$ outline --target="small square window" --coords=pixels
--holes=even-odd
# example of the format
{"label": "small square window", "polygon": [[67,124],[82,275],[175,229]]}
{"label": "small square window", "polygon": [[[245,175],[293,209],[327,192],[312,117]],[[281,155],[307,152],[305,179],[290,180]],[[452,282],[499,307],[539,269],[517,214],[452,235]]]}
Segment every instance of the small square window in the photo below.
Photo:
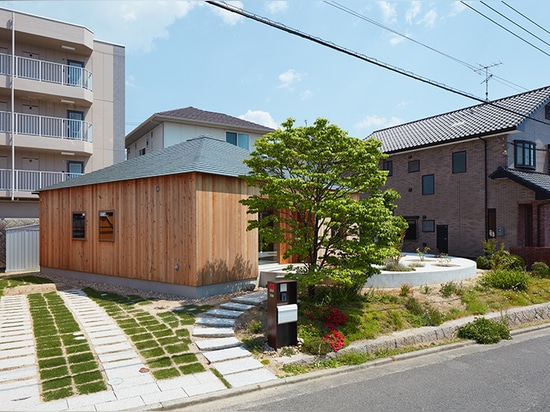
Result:
{"label": "small square window", "polygon": [[466,152],[464,151],[459,151],[461,152],[456,152],[452,153],[452,172],[453,174],[464,173],[467,171],[466,164]]}
{"label": "small square window", "polygon": [[434,175],[432,174],[430,175],[426,175],[422,176],[422,195],[433,195],[435,192],[434,179]]}
{"label": "small square window", "polygon": [[408,173],[411,173],[420,171],[420,160],[412,160],[408,162]]}
{"label": "small square window", "polygon": [[86,235],[85,227],[86,225],[85,212],[72,212],[72,239],[85,239]]}
{"label": "small square window", "polygon": [[435,221],[433,220],[423,220],[422,223],[422,231],[425,232],[435,232]]}
{"label": "small square window", "polygon": [[115,225],[115,216],[114,211],[99,211],[99,241],[114,241]]}
{"label": "small square window", "polygon": [[381,169],[384,170],[388,171],[388,176],[392,176],[393,174],[393,164],[391,160],[384,160],[386,161],[382,161],[382,165]]}

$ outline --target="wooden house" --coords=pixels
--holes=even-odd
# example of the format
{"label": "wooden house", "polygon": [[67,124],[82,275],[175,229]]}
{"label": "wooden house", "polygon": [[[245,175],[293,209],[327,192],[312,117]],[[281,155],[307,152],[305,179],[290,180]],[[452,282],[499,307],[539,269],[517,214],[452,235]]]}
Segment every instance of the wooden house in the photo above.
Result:
{"label": "wooden house", "polygon": [[40,264],[41,272],[190,297],[200,297],[239,290],[256,280],[258,273],[258,232],[246,230],[248,220],[253,218],[238,201],[254,193],[239,176],[249,171],[242,161],[249,155],[249,151],[223,141],[207,137],[201,137],[183,142],[40,190]]}

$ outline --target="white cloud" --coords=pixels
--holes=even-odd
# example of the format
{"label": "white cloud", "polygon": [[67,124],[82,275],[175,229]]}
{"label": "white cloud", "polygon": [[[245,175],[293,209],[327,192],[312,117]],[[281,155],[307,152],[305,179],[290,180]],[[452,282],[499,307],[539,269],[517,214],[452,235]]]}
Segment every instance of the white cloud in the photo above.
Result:
{"label": "white cloud", "polygon": [[[224,23],[233,26],[244,19],[244,17],[240,15],[226,10],[221,8],[209,5],[212,9],[214,13],[221,17]],[[242,1],[226,1],[226,3],[237,8],[244,9]]]}
{"label": "white cloud", "polygon": [[367,115],[364,119],[354,125],[358,129],[382,129],[388,127],[394,126],[402,123],[402,120],[396,117],[392,117],[389,120],[384,117],[381,117],[377,115]]}
{"label": "white cloud", "polygon": [[395,22],[396,20],[396,5],[394,2],[393,4],[387,1],[378,1],[378,5],[382,12],[384,20],[387,22]]}
{"label": "white cloud", "polygon": [[281,83],[282,84],[278,87],[281,88],[287,88],[291,90],[293,89],[293,85],[296,83],[301,81],[304,75],[295,71],[294,69],[290,69],[285,72],[281,73],[278,77]]}
{"label": "white cloud", "polygon": [[405,18],[407,23],[411,23],[420,12],[421,8],[421,2],[419,1],[412,1],[411,3],[411,7],[407,10]]}
{"label": "white cloud", "polygon": [[268,9],[269,13],[274,14],[284,11],[288,9],[288,2],[286,1],[271,1],[267,2],[266,7]]}
{"label": "white cloud", "polygon": [[257,110],[256,111],[252,110],[248,110],[244,115],[237,116],[241,119],[253,122],[271,128],[276,129],[280,127],[268,112]]}
{"label": "white cloud", "polygon": [[424,15],[424,17],[417,23],[422,24],[423,24],[427,27],[431,28],[434,26],[437,19],[437,13],[435,9],[432,9]]}
{"label": "white cloud", "polygon": [[304,91],[300,94],[300,100],[306,100],[312,97],[313,96],[313,92],[309,89]]}
{"label": "white cloud", "polygon": [[454,1],[451,6],[451,11],[450,15],[453,16],[458,14],[465,10],[468,7],[462,3],[463,2],[456,0],[458,1]]}
{"label": "white cloud", "polygon": [[[395,34],[390,37],[390,44],[393,46],[398,44],[404,41],[405,39],[405,37]],[[408,35],[405,36],[409,37]]]}

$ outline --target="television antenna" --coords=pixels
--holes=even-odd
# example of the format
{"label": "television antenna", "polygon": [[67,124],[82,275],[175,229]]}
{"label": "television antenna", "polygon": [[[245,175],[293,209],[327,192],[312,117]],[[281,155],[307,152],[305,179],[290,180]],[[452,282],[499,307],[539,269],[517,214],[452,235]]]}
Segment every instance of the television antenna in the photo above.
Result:
{"label": "television antenna", "polygon": [[494,76],[489,72],[489,68],[494,67],[499,65],[503,63],[501,62],[497,63],[494,63],[490,65],[482,66],[484,65],[479,64],[480,68],[474,71],[480,75],[483,70],[485,73],[485,80],[480,83],[485,83],[485,87],[486,91],[485,93],[486,101],[489,101],[488,94],[488,86],[489,80]]}

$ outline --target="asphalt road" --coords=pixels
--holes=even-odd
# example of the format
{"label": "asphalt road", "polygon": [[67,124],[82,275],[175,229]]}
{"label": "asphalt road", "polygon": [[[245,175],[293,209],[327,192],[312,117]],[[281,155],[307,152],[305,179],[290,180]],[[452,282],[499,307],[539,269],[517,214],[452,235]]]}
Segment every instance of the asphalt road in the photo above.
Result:
{"label": "asphalt road", "polygon": [[550,327],[544,327],[533,331],[514,335],[512,340],[490,345],[451,346],[444,350],[434,349],[423,351],[422,355],[407,356],[378,366],[372,363],[289,378],[259,390],[251,388],[248,392],[224,393],[214,399],[203,399],[187,405],[181,404],[173,410],[214,411],[342,411],[525,411],[550,411]]}

